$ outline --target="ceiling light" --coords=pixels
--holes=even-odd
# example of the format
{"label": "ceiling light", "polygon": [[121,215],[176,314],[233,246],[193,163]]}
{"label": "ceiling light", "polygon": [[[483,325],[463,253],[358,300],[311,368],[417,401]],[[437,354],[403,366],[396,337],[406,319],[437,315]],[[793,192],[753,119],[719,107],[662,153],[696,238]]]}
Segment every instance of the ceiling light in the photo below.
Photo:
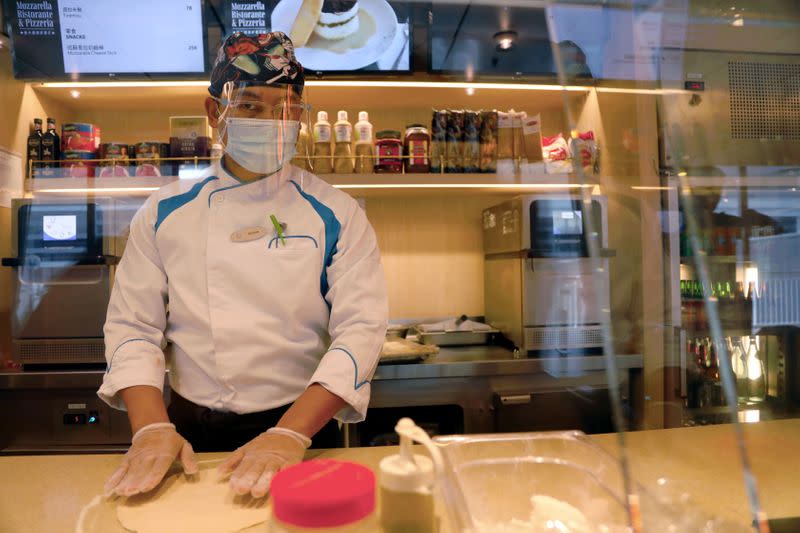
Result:
{"label": "ceiling light", "polygon": [[71,90],[70,93],[71,97],[76,99],[80,97],[81,94],[80,91],[76,90]]}
{"label": "ceiling light", "polygon": [[503,31],[496,33],[493,37],[496,44],[496,49],[499,51],[509,51],[513,47],[516,40],[518,36],[517,32],[513,31]]}

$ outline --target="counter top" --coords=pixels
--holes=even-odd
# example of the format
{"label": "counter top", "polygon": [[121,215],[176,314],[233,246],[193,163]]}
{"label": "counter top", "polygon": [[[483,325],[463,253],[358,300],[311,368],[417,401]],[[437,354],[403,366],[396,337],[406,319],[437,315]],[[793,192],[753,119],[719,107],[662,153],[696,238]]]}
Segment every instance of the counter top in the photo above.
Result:
{"label": "counter top", "polygon": [[[636,479],[647,487],[655,487],[657,478],[665,476],[675,481],[692,494],[697,509],[743,524],[749,523],[750,517],[744,488],[742,471],[731,425],[644,431],[626,434],[632,471]],[[0,531],[11,533],[33,531],[64,532],[73,531],[81,508],[100,492],[106,479],[118,464],[120,455],[52,455],[48,456],[0,456]],[[745,430],[752,469],[758,483],[762,508],[770,519],[800,515],[800,502],[797,497],[797,474],[800,468],[800,420],[783,420],[746,425]],[[397,451],[395,447],[310,451],[308,457],[325,457],[356,461],[375,469],[382,458]],[[617,455],[617,435],[592,435],[593,440],[612,454]],[[225,454],[201,454],[200,460],[220,459]]]}
{"label": "counter top", "polygon": [[[408,379],[421,379],[545,373],[556,377],[588,372],[605,370],[607,362],[604,356],[551,357],[514,359],[510,350],[497,346],[443,347],[438,355],[424,362],[380,364],[372,381]],[[73,388],[97,388],[104,370],[95,368],[83,370],[64,370],[0,372],[0,389]],[[643,367],[642,355],[619,355],[616,359],[618,369],[623,370]]]}

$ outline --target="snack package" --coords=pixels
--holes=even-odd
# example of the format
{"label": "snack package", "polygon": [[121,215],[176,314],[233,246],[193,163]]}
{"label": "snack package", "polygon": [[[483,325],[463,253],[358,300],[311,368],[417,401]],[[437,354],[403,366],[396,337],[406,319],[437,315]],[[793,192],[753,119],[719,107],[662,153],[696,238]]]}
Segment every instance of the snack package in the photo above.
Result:
{"label": "snack package", "polygon": [[525,163],[525,153],[523,143],[522,120],[528,116],[525,112],[515,112],[511,109],[510,113],[512,116],[512,150],[514,159],[519,163]]}
{"label": "snack package", "polygon": [[542,137],[542,153],[545,164],[545,169],[548,174],[560,174],[573,172],[572,165],[569,159],[569,145],[561,133],[553,137]]}
{"label": "snack package", "polygon": [[497,171],[497,148],[498,114],[496,110],[490,111],[481,111],[481,117],[480,140],[480,171],[486,173],[493,173]]}
{"label": "snack package", "polygon": [[527,116],[523,117],[521,122],[522,140],[522,145],[525,155],[526,162],[531,163],[541,162],[543,160],[541,128],[541,115],[538,114],[530,117]]}
{"label": "snack package", "polygon": [[442,172],[445,166],[446,152],[447,110],[433,110],[431,128],[431,172]]}
{"label": "snack package", "polygon": [[593,131],[579,132],[571,140],[571,151],[576,164],[581,166],[585,175],[593,175],[597,173],[598,151]]}
{"label": "snack package", "polygon": [[481,117],[479,112],[466,110],[464,117],[464,121],[463,172],[474,173],[479,172],[480,168],[480,133]]}
{"label": "snack package", "polygon": [[450,173],[456,173],[463,172],[463,163],[464,126],[465,112],[462,110],[447,110],[447,116],[446,143],[446,154],[445,172]]}
{"label": "snack package", "polygon": [[514,155],[513,148],[513,117],[511,113],[505,112],[498,112],[497,141],[497,159],[513,159]]}

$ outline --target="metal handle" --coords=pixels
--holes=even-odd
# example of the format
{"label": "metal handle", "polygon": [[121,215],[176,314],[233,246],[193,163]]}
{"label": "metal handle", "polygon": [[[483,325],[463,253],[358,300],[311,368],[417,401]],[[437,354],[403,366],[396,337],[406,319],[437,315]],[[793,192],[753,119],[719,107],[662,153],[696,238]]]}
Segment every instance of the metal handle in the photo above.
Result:
{"label": "metal handle", "polygon": [[516,395],[500,395],[499,398],[500,403],[505,406],[512,405],[525,405],[531,403],[531,394],[518,394]]}
{"label": "metal handle", "polygon": [[96,279],[69,281],[28,281],[23,278],[23,272],[24,268],[17,268],[17,275],[20,285],[31,285],[54,286],[89,286],[99,284],[103,279],[102,267],[97,269],[97,275]]}

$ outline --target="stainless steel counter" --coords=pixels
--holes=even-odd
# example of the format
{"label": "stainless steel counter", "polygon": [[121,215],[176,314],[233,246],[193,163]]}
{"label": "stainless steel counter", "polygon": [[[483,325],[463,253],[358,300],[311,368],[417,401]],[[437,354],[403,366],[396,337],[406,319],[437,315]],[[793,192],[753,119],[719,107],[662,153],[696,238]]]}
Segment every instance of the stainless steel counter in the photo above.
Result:
{"label": "stainless steel counter", "polygon": [[[555,377],[567,377],[589,372],[605,371],[607,362],[604,356],[514,359],[510,350],[496,346],[443,347],[438,355],[425,362],[380,364],[372,382],[413,379],[462,378],[526,374],[545,374]],[[58,370],[14,372],[0,372],[0,390],[31,389],[68,389],[99,388],[104,371],[99,369],[84,370]],[[616,357],[618,370],[640,369],[644,360],[641,355],[621,355]]]}
{"label": "stainless steel counter", "polygon": [[[528,359],[514,359],[512,352],[500,347],[479,346],[475,347],[443,348],[437,356],[425,362],[380,365],[371,383],[370,413],[372,421],[410,415],[401,411],[416,409],[414,416],[436,422],[451,417],[449,412],[436,409],[458,409],[459,431],[471,433],[510,429],[497,420],[517,420],[535,413],[537,425],[543,419],[562,421],[572,427],[581,427],[584,419],[595,416],[591,411],[570,419],[569,414],[597,401],[608,390],[607,361],[603,356]],[[0,372],[0,452],[117,450],[124,447],[130,438],[126,414],[110,408],[96,396],[104,371],[98,368],[81,370]],[[643,358],[639,355],[617,356],[618,379],[624,398],[630,397],[632,375],[639,375]],[[98,422],[93,425],[68,423],[68,415],[92,414]],[[358,438],[363,427],[359,423],[351,432]],[[576,398],[580,399],[578,407],[567,406]],[[170,393],[165,379],[165,397]]]}

